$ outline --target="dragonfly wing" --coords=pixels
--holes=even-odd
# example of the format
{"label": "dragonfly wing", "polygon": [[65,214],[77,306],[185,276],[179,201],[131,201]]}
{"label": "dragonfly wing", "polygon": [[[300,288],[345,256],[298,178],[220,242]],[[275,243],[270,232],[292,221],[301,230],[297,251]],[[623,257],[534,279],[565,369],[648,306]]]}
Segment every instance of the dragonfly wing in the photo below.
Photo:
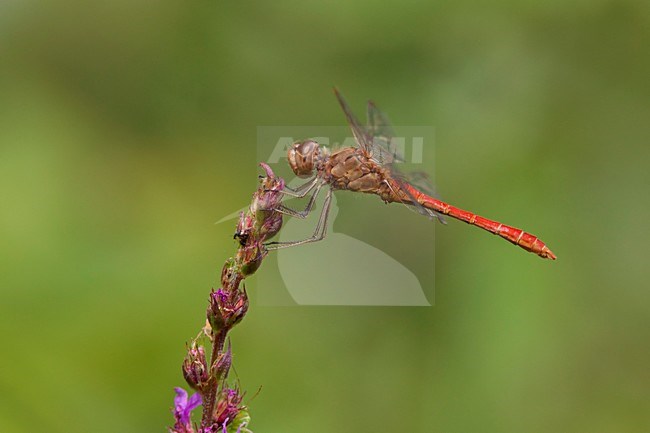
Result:
{"label": "dragonfly wing", "polygon": [[369,156],[372,154],[372,141],[365,128],[361,125],[356,117],[343,97],[336,87],[334,91],[348,122],[358,146],[360,148]]}
{"label": "dragonfly wing", "polygon": [[419,213],[427,216],[431,218],[437,218],[441,223],[445,223],[443,216],[435,211],[425,208],[417,202],[406,186],[408,184],[423,193],[437,198],[432,182],[426,173],[417,171],[404,173],[398,168],[398,164],[405,162],[403,150],[399,148],[395,139],[395,134],[388,118],[372,101],[369,101],[367,109],[368,135],[372,137],[373,152],[372,159],[381,164],[390,170],[391,176],[399,187],[409,199],[412,203],[413,208]]}
{"label": "dragonfly wing", "polygon": [[387,116],[376,106],[374,102],[369,101],[367,108],[367,132],[372,141],[372,158],[377,162],[383,164],[388,164],[404,162],[404,157],[401,149],[399,149],[395,140],[395,133]]}
{"label": "dragonfly wing", "polygon": [[[408,208],[431,218],[437,218],[441,223],[445,222],[441,215],[420,205],[410,192],[406,184],[411,184],[410,176],[415,180],[424,178],[421,173],[417,176],[401,173],[397,166],[397,164],[405,161],[402,153],[394,139],[395,135],[386,115],[371,101],[368,102],[367,115],[367,126],[362,126],[339,91],[335,87],[334,91],[343,110],[358,146],[364,151],[369,158],[387,168],[390,172],[392,180],[391,188],[399,188],[408,199]],[[429,193],[414,184],[412,186],[424,193]]]}

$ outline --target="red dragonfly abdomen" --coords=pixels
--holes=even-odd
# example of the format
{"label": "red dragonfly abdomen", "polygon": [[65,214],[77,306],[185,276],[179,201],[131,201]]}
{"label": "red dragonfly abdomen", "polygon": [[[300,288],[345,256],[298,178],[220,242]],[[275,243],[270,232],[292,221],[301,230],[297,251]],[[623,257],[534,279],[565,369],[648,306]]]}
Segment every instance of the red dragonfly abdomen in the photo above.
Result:
{"label": "red dragonfly abdomen", "polygon": [[467,211],[460,209],[422,193],[408,184],[409,192],[423,207],[454,218],[483,229],[497,235],[518,246],[543,258],[555,260],[556,256],[551,251],[540,239],[535,236],[520,229],[487,219]]}

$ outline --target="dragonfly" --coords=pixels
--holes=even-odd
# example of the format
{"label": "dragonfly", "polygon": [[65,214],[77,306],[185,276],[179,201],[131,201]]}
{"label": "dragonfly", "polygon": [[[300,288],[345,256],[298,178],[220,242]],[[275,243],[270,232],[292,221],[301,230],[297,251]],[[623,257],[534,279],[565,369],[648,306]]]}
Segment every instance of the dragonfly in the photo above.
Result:
{"label": "dragonfly", "polygon": [[438,199],[427,176],[421,173],[402,173],[397,165],[404,160],[393,140],[395,136],[387,118],[371,100],[367,106],[367,125],[362,125],[338,90],[333,89],[354,137],[355,145],[332,150],[311,139],[298,141],[292,144],[287,153],[289,165],[296,176],[308,180],[297,188],[283,187],[282,194],[292,197],[302,198],[311,195],[304,211],[297,211],[283,205],[275,207],[278,212],[302,219],[306,218],[312,211],[322,187],[328,187],[322,210],[314,233],[311,237],[304,240],[266,243],[265,247],[270,250],[295,246],[322,240],[326,234],[328,216],[332,199],[332,191],[343,190],[377,195],[386,203],[401,203],[421,214],[445,224],[445,215],[490,232],[542,258],[555,260],[556,256],[538,237],[525,231],[458,208]]}

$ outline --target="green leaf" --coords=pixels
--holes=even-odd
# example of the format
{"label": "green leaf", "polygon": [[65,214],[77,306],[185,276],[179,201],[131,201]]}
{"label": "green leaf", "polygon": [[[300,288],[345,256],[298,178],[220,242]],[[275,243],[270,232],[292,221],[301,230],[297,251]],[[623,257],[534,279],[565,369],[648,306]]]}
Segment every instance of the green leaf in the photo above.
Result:
{"label": "green leaf", "polygon": [[228,433],[237,433],[240,428],[239,433],[251,433],[253,432],[246,427],[250,424],[251,417],[246,409],[241,409],[238,414],[230,424],[228,425],[227,430]]}

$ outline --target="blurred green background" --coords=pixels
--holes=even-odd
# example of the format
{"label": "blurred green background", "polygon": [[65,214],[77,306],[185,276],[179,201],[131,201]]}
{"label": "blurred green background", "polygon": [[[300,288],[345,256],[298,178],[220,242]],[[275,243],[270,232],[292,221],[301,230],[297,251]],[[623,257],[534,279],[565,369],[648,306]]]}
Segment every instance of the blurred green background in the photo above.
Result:
{"label": "blurred green background", "polygon": [[[526,229],[542,237],[560,259],[547,262],[457,221],[436,229],[436,305],[429,308],[279,307],[254,306],[233,335],[236,370],[250,397],[262,385],[262,392],[249,403],[255,432],[650,432],[648,244],[650,104],[650,9],[648,1],[497,1],[215,2],[118,0],[111,2],[6,0],[0,3],[0,386],[0,430],[4,432],[161,432],[171,423],[172,387],[183,384],[180,369],[185,343],[202,325],[207,293],[217,281],[222,262],[234,252],[233,224],[213,225],[216,220],[247,204],[256,185],[256,126],[261,125],[338,125],[343,120],[330,88],[337,84],[358,111],[366,98],[377,99],[396,124],[436,126],[436,180],[442,195],[454,204]],[[393,210],[377,201],[348,202],[340,214],[390,216]]]}

